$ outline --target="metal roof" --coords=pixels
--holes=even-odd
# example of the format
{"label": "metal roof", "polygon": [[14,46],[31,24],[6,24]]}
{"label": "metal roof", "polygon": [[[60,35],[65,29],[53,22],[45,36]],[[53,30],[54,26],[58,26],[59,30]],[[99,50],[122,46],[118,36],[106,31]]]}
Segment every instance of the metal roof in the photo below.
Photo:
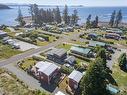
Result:
{"label": "metal roof", "polygon": [[41,66],[38,71],[42,72],[48,76],[52,74],[52,72],[53,72],[58,68],[60,67],[52,63],[48,62],[43,62],[42,65],[39,66]]}
{"label": "metal roof", "polygon": [[0,31],[0,35],[2,35],[7,34],[7,33],[1,30]]}
{"label": "metal roof", "polygon": [[86,48],[75,46],[73,46],[72,45],[71,50],[74,51],[87,55],[91,50],[92,49]]}
{"label": "metal roof", "polygon": [[83,76],[84,75],[80,72],[75,70],[67,77],[77,82],[78,84],[79,82]]}
{"label": "metal roof", "polygon": [[35,66],[37,68],[41,68],[42,67],[44,62],[42,61],[38,62],[37,62]]}
{"label": "metal roof", "polygon": [[66,51],[65,49],[61,49],[53,48],[52,50],[47,53],[48,54],[52,55],[56,55],[60,57],[67,52]]}
{"label": "metal roof", "polygon": [[105,46],[106,44],[107,43],[99,42],[91,42],[90,41],[89,46]]}
{"label": "metal roof", "polygon": [[68,56],[65,60],[65,61],[70,63],[71,64],[75,63],[73,62],[76,61],[76,58],[73,56]]}

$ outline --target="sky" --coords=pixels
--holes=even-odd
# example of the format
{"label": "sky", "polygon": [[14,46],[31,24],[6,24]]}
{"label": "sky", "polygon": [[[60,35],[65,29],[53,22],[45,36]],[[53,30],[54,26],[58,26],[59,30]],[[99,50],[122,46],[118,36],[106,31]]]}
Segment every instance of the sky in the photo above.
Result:
{"label": "sky", "polygon": [[66,5],[64,4],[71,5],[77,5],[92,6],[127,6],[127,0],[0,0],[0,3],[17,3],[21,4],[24,3],[31,4],[35,3],[41,5]]}

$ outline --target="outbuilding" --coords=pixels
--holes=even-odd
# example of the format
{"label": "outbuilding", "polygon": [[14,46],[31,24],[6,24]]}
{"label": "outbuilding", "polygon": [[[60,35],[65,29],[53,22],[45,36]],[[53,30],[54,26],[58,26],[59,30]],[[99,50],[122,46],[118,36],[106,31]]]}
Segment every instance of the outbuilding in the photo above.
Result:
{"label": "outbuilding", "polygon": [[74,65],[76,62],[76,58],[73,56],[69,56],[65,59],[65,63],[72,65]]}

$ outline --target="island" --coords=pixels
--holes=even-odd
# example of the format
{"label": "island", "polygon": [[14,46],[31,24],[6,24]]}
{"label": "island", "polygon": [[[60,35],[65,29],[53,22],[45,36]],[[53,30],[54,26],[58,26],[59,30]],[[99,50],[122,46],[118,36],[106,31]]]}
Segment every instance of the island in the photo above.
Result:
{"label": "island", "polygon": [[0,4],[0,9],[12,9],[6,5]]}

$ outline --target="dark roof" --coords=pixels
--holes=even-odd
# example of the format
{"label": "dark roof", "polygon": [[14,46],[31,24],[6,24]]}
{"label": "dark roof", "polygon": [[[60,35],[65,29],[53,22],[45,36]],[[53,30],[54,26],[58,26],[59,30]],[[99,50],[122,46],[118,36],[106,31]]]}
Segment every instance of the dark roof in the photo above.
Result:
{"label": "dark roof", "polygon": [[97,34],[95,33],[89,33],[88,36],[97,36]]}
{"label": "dark roof", "polygon": [[77,59],[73,56],[68,56],[65,60],[65,62],[69,62],[67,63],[73,64],[76,60]]}
{"label": "dark roof", "polygon": [[60,57],[66,53],[66,50],[65,49],[61,49],[53,48],[52,50],[47,53],[48,54],[52,55],[56,55]]}

